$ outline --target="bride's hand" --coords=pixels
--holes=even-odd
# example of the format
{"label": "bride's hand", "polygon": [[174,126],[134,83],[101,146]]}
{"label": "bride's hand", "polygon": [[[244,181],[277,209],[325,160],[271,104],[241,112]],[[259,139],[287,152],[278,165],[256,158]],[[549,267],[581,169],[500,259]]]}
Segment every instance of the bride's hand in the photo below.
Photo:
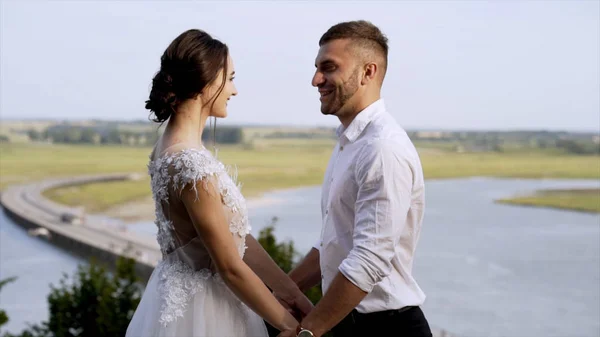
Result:
{"label": "bride's hand", "polygon": [[296,337],[295,329],[291,329],[289,330],[285,330],[281,332],[280,333],[277,337]]}

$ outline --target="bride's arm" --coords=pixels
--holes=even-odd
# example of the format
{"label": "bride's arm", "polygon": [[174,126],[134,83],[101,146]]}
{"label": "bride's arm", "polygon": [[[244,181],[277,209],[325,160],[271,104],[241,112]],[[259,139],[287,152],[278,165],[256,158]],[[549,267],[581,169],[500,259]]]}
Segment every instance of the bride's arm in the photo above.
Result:
{"label": "bride's arm", "polygon": [[310,301],[288,275],[277,265],[260,244],[251,234],[246,237],[247,250],[244,257],[244,261],[275,294],[291,307],[300,311],[301,316],[305,316],[314,308]]}
{"label": "bride's arm", "polygon": [[187,187],[182,190],[181,198],[196,229],[203,241],[221,276],[230,289],[246,304],[259,315],[273,326],[282,331],[296,328],[298,322],[275,298],[259,278],[240,257],[231,233],[224,213],[220,195],[216,190],[213,183],[208,183],[204,180],[198,181],[195,189]]}

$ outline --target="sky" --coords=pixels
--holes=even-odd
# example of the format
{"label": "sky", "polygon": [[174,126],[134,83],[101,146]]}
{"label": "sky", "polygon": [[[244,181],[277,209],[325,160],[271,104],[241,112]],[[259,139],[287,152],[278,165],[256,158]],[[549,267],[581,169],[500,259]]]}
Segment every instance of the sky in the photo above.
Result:
{"label": "sky", "polygon": [[153,75],[158,71],[161,55],[175,37],[189,28],[203,29],[228,45],[235,65],[238,96],[230,100],[228,117],[219,124],[337,126],[337,117],[321,115],[318,91],[311,85],[319,38],[331,26],[339,22],[360,19],[369,20],[380,28],[389,39],[389,67],[381,94],[388,110],[404,128],[414,129],[506,130],[513,129],[600,131],[600,2],[596,0],[568,1],[471,0],[467,1],[221,1],[62,1],[0,0],[0,121],[12,119],[66,119],[147,120],[149,113],[144,107]]}

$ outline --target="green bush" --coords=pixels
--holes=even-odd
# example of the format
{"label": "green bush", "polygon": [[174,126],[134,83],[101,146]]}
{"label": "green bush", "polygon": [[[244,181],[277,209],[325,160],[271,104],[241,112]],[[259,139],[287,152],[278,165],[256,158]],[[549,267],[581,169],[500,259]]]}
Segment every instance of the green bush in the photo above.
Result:
{"label": "green bush", "polygon": [[[271,224],[264,228],[260,231],[257,240],[283,271],[289,273],[294,267],[300,255],[295,249],[293,242],[284,242],[278,243],[276,238],[273,233],[278,220],[278,217],[272,217]],[[315,304],[321,299],[322,295],[321,286],[318,285],[305,292],[308,298]]]}
{"label": "green bush", "polygon": [[[8,317],[5,311],[1,309],[0,310],[0,328],[4,325],[9,321]],[[0,290],[7,284],[16,280],[16,277],[13,277],[2,280],[0,280]]]}
{"label": "green bush", "polygon": [[[294,267],[297,261],[296,258],[300,257],[298,252],[295,250],[293,242],[283,242],[279,243],[273,233],[278,220],[278,217],[273,217],[270,224],[259,232],[257,240],[265,250],[284,272],[289,273]],[[320,284],[304,292],[314,305],[321,299],[322,295],[321,287]],[[278,335],[280,332],[265,321],[269,335],[269,336],[273,337]],[[323,337],[331,337],[330,332]]]}
{"label": "green bush", "polygon": [[[66,273],[57,287],[51,285],[51,291],[48,297],[49,311],[49,320],[38,325],[33,325],[21,333],[18,337],[59,337],[94,336],[120,337],[124,336],[130,320],[141,298],[141,289],[135,271],[135,261],[131,259],[122,257],[117,260],[114,271],[110,271],[104,266],[93,261],[86,265],[80,265],[70,281]],[[17,337],[6,333],[3,337]]]}

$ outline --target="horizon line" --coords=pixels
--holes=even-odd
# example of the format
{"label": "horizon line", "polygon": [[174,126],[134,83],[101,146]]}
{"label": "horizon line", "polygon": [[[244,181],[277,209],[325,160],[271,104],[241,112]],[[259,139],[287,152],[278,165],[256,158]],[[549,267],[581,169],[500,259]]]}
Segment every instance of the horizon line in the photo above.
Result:
{"label": "horizon line", "polygon": [[[503,132],[519,131],[524,132],[531,131],[544,132],[542,131],[553,132],[567,132],[590,133],[598,133],[600,136],[600,125],[598,129],[576,128],[534,127],[527,127],[523,126],[511,127],[499,127],[495,128],[483,127],[445,127],[423,126],[401,126],[408,131],[434,131],[457,132],[492,132],[505,131]],[[140,123],[159,124],[152,121],[141,118],[137,119],[114,119],[92,118],[33,118],[0,117],[0,122],[84,122],[88,121],[126,123]],[[221,123],[226,123],[225,126],[254,127],[268,127],[291,128],[336,128],[337,126],[322,124],[311,125],[302,123],[298,124],[264,123],[254,123],[246,122],[230,124],[223,120]]]}

